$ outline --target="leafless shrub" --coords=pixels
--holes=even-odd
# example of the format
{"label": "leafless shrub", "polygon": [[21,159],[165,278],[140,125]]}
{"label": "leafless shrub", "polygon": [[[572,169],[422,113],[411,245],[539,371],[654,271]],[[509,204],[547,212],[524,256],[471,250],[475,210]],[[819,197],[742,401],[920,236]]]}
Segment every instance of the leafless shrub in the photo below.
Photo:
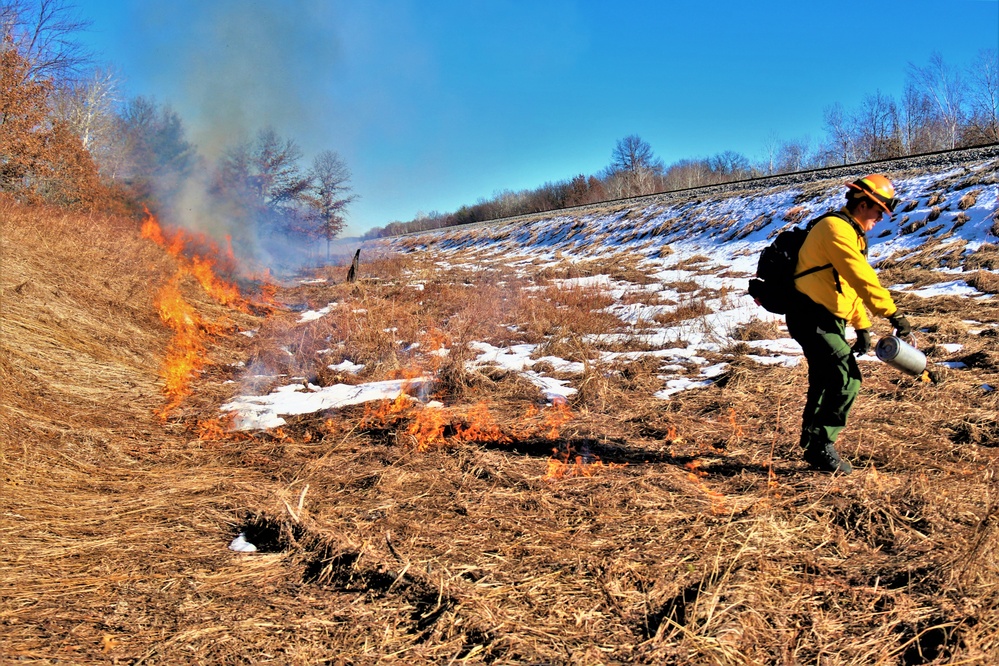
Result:
{"label": "leafless shrub", "polygon": [[937,192],[932,194],[929,198],[927,202],[928,206],[932,207],[945,200],[945,193]]}
{"label": "leafless shrub", "polygon": [[928,214],[927,219],[928,223],[929,222],[935,221],[940,215],[942,211],[941,207],[937,206],[933,206]]}

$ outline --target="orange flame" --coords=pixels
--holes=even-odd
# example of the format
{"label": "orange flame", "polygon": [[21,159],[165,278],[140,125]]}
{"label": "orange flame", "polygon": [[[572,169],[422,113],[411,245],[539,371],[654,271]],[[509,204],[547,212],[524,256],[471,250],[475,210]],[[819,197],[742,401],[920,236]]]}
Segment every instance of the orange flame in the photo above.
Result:
{"label": "orange flame", "polygon": [[235,261],[232,255],[231,242],[227,236],[227,249],[224,258],[215,242],[206,236],[178,229],[166,234],[154,216],[147,210],[141,229],[141,236],[154,242],[165,250],[179,262],[183,270],[195,277],[206,293],[221,304],[237,308],[243,311],[249,311],[247,302],[240,294],[236,285],[219,278],[216,272],[221,262],[226,272],[234,272]]}
{"label": "orange flame", "polygon": [[[180,290],[180,282],[187,275],[192,276],[209,296],[221,304],[249,312],[248,303],[241,296],[235,285],[219,278],[215,272],[221,258],[217,244],[204,236],[198,236],[179,230],[166,234],[154,216],[147,210],[141,226],[140,237],[153,241],[177,260],[177,273],[160,291],[155,300],[161,319],[174,333],[166,351],[160,374],[164,381],[168,403],[156,412],[164,419],[191,393],[190,383],[207,362],[204,343],[207,336],[220,334],[228,325],[222,323],[210,324],[203,321],[194,308],[184,300]],[[227,243],[227,257],[223,262],[227,271],[232,272],[235,265],[231,250],[231,243]]]}
{"label": "orange flame", "polygon": [[442,410],[437,408],[424,408],[417,412],[415,417],[405,431],[413,438],[417,451],[424,452],[437,447],[444,446],[447,442],[444,435],[445,428],[449,422]]}
{"label": "orange flame", "polygon": [[179,272],[163,287],[155,300],[161,319],[175,334],[168,345],[165,358],[161,367],[161,376],[164,380],[168,403],[157,413],[164,418],[191,393],[189,385],[194,376],[201,370],[205,363],[204,350],[204,336],[201,318],[194,309],[183,299],[178,286],[181,275]]}
{"label": "orange flame", "polygon": [[469,411],[467,417],[468,421],[467,425],[457,427],[458,435],[463,441],[508,443],[512,441],[510,437],[504,434],[493,418],[485,402],[480,402]]}
{"label": "orange flame", "polygon": [[557,449],[553,449],[553,456],[547,461],[545,474],[542,476],[542,480],[549,481],[559,480],[571,477],[592,477],[605,470],[625,467],[627,463],[605,463],[595,456],[592,462],[587,462],[583,456],[577,454],[571,462],[569,460],[570,456],[567,452],[560,456]]}
{"label": "orange flame", "polygon": [[722,514],[727,512],[725,504],[725,495],[709,487],[704,481],[708,473],[700,468],[703,461],[698,460],[694,460],[684,465],[688,470],[687,478],[693,483],[708,497],[711,504],[711,511],[715,514]]}
{"label": "orange flame", "polygon": [[738,423],[736,418],[737,414],[735,409],[730,406],[728,420],[733,432],[733,438],[737,440],[742,438],[744,434],[744,430],[742,425]]}
{"label": "orange flame", "polygon": [[545,427],[549,428],[547,439],[558,439],[560,434],[560,428],[572,418],[572,413],[566,402],[562,401],[557,401],[552,404],[551,409],[547,412],[543,422]]}

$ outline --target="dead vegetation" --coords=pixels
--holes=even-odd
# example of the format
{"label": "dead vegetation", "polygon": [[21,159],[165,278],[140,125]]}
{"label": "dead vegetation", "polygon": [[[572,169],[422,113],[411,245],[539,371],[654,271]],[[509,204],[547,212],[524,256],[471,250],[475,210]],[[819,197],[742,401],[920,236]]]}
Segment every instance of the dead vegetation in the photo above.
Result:
{"label": "dead vegetation", "polygon": [[[155,314],[154,291],[174,275],[175,263],[124,219],[79,216],[7,205],[3,210],[3,322],[0,526],[0,656],[15,663],[565,663],[799,663],[854,664],[992,663],[999,655],[999,569],[995,464],[997,429],[996,305],[952,297],[900,299],[932,358],[961,364],[939,385],[918,384],[881,364],[864,363],[865,384],[841,446],[859,470],[847,478],[806,473],[795,443],[806,368],[763,365],[747,355],[754,341],[779,337],[777,325],[756,320],[732,333],[737,343],[710,360],[730,364],[711,386],[659,401],[661,360],[648,354],[599,363],[600,345],[586,336],[621,331],[596,288],[558,288],[548,282],[571,274],[532,275],[484,258],[476,270],[417,253],[367,262],[356,285],[343,282],[344,267],[324,272],[327,282],[283,288],[275,295],[281,306],[268,318],[220,307],[192,281],[181,282],[182,293],[208,323],[232,322],[206,344],[209,359],[184,402],[164,420],[160,365],[171,334]],[[231,433],[217,407],[256,381],[261,392],[279,384],[377,380],[436,372],[441,409],[407,400],[290,417],[286,426],[269,432]],[[568,406],[547,405],[523,375],[499,367],[468,370],[473,341],[531,344],[585,366]],[[691,295],[669,317],[703,317],[709,306]],[[926,269],[912,263],[885,268],[915,283]],[[241,531],[259,551],[234,554],[226,546]],[[356,375],[328,370],[343,359],[365,367]],[[300,310],[327,308],[328,315],[300,323]],[[707,257],[692,257],[681,265],[703,270]],[[602,273],[618,262],[575,269]],[[640,283],[631,268],[617,279]]]}

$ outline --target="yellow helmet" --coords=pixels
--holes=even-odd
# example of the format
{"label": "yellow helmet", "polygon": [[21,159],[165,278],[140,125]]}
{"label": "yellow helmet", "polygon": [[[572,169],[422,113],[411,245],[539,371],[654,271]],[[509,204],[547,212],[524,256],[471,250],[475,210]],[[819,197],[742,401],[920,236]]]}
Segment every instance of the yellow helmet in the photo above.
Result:
{"label": "yellow helmet", "polygon": [[863,195],[874,201],[886,211],[890,216],[901,201],[895,198],[895,188],[888,178],[880,174],[872,174],[851,183],[846,183],[848,188],[858,191]]}

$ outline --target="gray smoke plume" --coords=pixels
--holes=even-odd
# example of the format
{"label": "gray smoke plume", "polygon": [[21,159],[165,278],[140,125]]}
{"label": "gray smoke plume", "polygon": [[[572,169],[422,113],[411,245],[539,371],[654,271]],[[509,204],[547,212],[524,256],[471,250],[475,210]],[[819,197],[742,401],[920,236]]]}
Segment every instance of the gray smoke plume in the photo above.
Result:
{"label": "gray smoke plume", "polygon": [[150,58],[156,57],[154,80],[160,76],[170,104],[178,109],[204,162],[187,181],[169,208],[172,221],[220,238],[231,235],[237,255],[262,265],[287,267],[302,264],[301,245],[272,237],[262,238],[258,229],[246,228],[245,220],[237,225],[227,205],[209,196],[211,170],[217,159],[236,144],[252,139],[260,129],[269,126],[300,144],[306,157],[301,168],[307,169],[309,156],[331,145],[311,145],[319,137],[331,143],[323,118],[329,114],[332,71],[338,59],[332,4],[321,0],[290,0],[279,2],[259,0],[225,0],[209,2],[147,3],[143,22],[150,39]]}

